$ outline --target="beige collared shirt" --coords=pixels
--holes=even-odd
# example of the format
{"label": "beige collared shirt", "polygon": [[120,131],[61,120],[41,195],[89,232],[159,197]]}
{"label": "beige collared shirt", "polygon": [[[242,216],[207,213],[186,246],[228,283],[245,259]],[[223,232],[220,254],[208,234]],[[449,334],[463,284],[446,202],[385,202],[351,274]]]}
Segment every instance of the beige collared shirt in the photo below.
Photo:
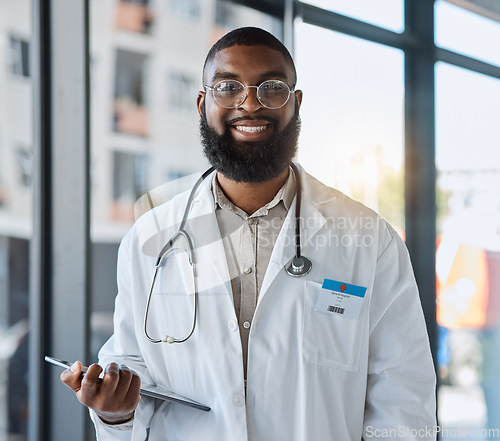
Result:
{"label": "beige collared shirt", "polygon": [[274,246],[296,192],[295,177],[291,170],[285,183],[270,202],[250,215],[232,203],[223,192],[215,175],[212,184],[212,191],[214,196],[216,217],[223,242],[230,275],[235,310],[239,325],[243,352],[244,371],[246,376],[248,341],[249,334],[259,294]]}

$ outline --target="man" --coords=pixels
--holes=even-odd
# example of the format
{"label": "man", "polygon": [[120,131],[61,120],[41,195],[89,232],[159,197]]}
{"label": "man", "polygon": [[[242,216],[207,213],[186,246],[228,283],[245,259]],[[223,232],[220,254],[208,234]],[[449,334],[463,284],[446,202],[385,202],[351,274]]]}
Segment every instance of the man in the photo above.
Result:
{"label": "man", "polygon": [[[100,351],[100,362],[106,369],[101,383],[97,382],[102,369],[94,364],[80,381],[80,362],[62,374],[62,381],[75,391],[79,400],[90,408],[99,440],[215,440],[315,440],[359,440],[363,438],[432,439],[435,408],[434,393],[435,379],[423,316],[407,252],[400,238],[388,224],[369,209],[317,181],[301,170],[296,176],[289,164],[296,152],[302,91],[295,90],[296,74],[292,58],[284,46],[270,34],[257,28],[241,28],[227,34],[210,49],[203,71],[204,90],[197,96],[204,153],[217,170],[199,186],[192,199],[187,191],[141,217],[121,243],[118,264],[118,290],[114,320],[114,335]],[[190,247],[184,236],[157,273],[146,324],[144,318],[153,270],[162,247],[178,230],[187,204],[188,216],[185,227],[193,243],[196,276],[194,280],[184,252],[176,249]],[[140,380],[159,385],[211,407],[209,412],[139,396]],[[286,270],[296,253],[295,210],[300,187],[301,204],[300,219],[301,255],[309,257],[313,268],[303,276],[291,277]],[[193,292],[199,291],[198,315],[193,317]],[[154,225],[161,225],[161,232],[143,235]],[[183,343],[160,343],[185,339]]]}

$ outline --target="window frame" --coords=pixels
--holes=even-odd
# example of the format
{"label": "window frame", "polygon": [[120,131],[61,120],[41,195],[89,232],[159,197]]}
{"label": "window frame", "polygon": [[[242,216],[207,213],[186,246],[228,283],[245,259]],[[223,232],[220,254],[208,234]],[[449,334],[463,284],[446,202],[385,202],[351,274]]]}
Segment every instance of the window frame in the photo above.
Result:
{"label": "window frame", "polygon": [[[89,128],[89,7],[88,0],[32,0],[32,48],[31,53],[33,97],[33,236],[31,243],[30,295],[29,390],[29,439],[73,440],[78,441],[88,440],[89,429],[88,412],[59,382],[60,372],[43,361],[45,355],[53,355],[71,360],[88,361],[89,345],[90,260],[89,209]],[[71,420],[71,425],[60,423]]]}

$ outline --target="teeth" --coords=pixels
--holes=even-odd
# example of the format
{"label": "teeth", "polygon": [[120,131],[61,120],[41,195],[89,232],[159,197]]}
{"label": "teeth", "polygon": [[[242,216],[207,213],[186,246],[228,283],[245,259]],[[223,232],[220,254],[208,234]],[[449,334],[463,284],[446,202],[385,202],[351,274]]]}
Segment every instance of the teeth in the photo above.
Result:
{"label": "teeth", "polygon": [[259,126],[242,126],[236,125],[235,128],[240,131],[253,133],[254,132],[259,132],[264,130],[267,129],[268,126],[267,125]]}

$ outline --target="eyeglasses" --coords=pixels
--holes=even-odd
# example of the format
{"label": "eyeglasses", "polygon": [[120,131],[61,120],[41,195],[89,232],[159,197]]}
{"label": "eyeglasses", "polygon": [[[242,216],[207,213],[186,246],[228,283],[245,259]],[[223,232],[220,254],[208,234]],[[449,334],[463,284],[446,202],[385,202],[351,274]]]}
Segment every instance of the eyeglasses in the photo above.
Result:
{"label": "eyeglasses", "polygon": [[205,85],[206,88],[212,91],[214,99],[221,107],[231,109],[238,107],[244,102],[248,94],[248,88],[257,88],[257,99],[263,106],[269,109],[278,109],[284,106],[289,99],[293,91],[287,84],[279,80],[269,80],[265,81],[258,86],[247,86],[236,80],[221,80],[212,87]]}

